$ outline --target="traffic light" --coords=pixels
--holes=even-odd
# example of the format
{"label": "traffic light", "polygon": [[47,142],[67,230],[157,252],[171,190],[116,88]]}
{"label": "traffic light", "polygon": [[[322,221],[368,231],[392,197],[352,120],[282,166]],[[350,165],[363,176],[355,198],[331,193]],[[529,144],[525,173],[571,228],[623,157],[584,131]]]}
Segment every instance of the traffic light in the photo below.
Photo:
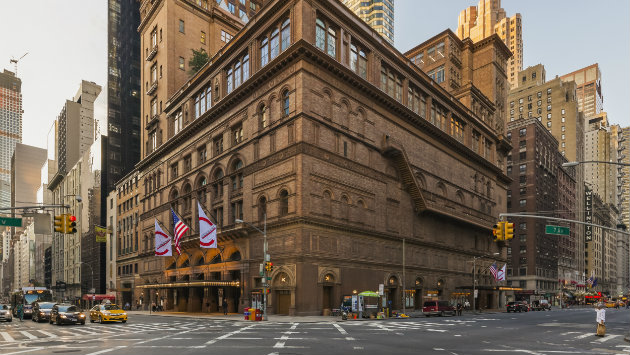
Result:
{"label": "traffic light", "polygon": [[273,271],[273,263],[271,262],[266,262],[265,265],[265,270],[269,272]]}
{"label": "traffic light", "polygon": [[66,214],[65,217],[66,218],[65,223],[65,233],[68,234],[73,234],[77,232],[76,225],[76,217],[73,215]]}
{"label": "traffic light", "polygon": [[493,233],[494,241],[504,241],[505,239],[504,229],[504,225],[506,222],[499,221],[497,224],[493,225]]}
{"label": "traffic light", "polygon": [[504,222],[505,228],[504,235],[504,239],[507,240],[512,239],[514,236],[514,223],[506,222]]}
{"label": "traffic light", "polygon": [[54,231],[60,233],[65,233],[65,219],[66,215],[57,215],[59,216],[54,216]]}

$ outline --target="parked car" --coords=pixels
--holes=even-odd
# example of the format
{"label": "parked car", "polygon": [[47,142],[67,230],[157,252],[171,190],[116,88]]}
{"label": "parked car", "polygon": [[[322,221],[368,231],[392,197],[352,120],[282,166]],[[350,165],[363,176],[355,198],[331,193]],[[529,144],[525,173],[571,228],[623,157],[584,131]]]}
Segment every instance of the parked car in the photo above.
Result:
{"label": "parked car", "polygon": [[525,312],[527,312],[531,310],[531,308],[530,304],[526,301],[520,301],[521,303],[522,310]]}
{"label": "parked car", "polygon": [[449,304],[448,301],[425,301],[423,305],[422,311],[425,316],[428,317],[432,315],[438,315],[443,316],[449,314],[454,316],[456,311],[454,307]]}
{"label": "parked car", "polygon": [[506,303],[506,307],[507,313],[514,312],[522,312],[523,310],[522,303],[519,301],[514,301]]}
{"label": "parked car", "polygon": [[551,306],[549,302],[546,300],[536,300],[532,302],[531,306],[531,310],[536,311],[538,311],[551,310]]}
{"label": "parked car", "polygon": [[605,307],[608,308],[615,308],[617,305],[618,304],[614,301],[606,301],[605,303]]}
{"label": "parked car", "polygon": [[3,321],[11,322],[13,317],[12,316],[11,308],[10,305],[6,304],[0,304],[0,320],[5,320]]}
{"label": "parked car", "polygon": [[97,305],[90,309],[90,322],[94,323],[97,319],[101,323],[108,321],[120,321],[123,323],[127,323],[127,313],[114,304],[106,304],[104,305]]}
{"label": "parked car", "polygon": [[52,308],[50,314],[49,323],[52,324],[62,325],[63,324],[75,324],[79,323],[83,325],[85,324],[85,314],[81,311],[75,306],[70,304],[55,304]]}
{"label": "parked car", "polygon": [[36,322],[49,321],[51,311],[55,303],[51,302],[35,302],[33,305],[33,311],[32,320]]}

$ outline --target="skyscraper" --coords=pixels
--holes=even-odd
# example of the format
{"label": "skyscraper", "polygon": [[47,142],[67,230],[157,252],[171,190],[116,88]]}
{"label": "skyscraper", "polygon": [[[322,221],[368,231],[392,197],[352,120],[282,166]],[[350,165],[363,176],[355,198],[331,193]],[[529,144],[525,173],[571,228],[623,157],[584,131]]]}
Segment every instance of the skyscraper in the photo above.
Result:
{"label": "skyscraper", "polygon": [[11,160],[16,144],[22,142],[22,107],[21,80],[12,72],[5,70],[0,75],[0,207],[10,207],[11,201]]}
{"label": "skyscraper", "polygon": [[473,42],[477,42],[496,33],[510,49],[513,55],[508,61],[508,80],[512,88],[516,88],[518,73],[523,67],[523,53],[522,24],[520,12],[508,18],[505,11],[501,6],[501,0],[479,0],[478,6],[473,6],[461,11],[458,20],[457,34],[460,39],[471,38]]}
{"label": "skyscraper", "polygon": [[126,174],[131,171],[140,158],[140,69],[141,65],[140,52],[140,35],[137,30],[140,23],[139,0],[109,0],[108,33],[108,121],[107,128],[108,136],[106,150],[102,154],[104,191],[110,191],[114,189],[114,184]]}
{"label": "skyscraper", "polygon": [[394,44],[394,0],[373,0],[369,1],[359,0],[343,0],[344,5],[345,5],[368,24],[372,28],[383,36],[390,44]]}
{"label": "skyscraper", "polygon": [[588,121],[591,117],[600,113],[603,111],[603,98],[601,90],[601,72],[597,63],[562,76],[561,81],[574,81],[576,84],[576,94],[578,102],[578,107],[579,111],[584,113],[584,118]]}

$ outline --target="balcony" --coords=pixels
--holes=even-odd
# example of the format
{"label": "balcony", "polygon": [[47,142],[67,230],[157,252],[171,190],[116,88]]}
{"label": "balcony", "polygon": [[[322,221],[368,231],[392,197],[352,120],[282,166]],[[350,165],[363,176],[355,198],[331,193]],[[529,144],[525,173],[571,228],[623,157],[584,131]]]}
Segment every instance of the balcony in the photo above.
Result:
{"label": "balcony", "polygon": [[158,51],[158,47],[156,44],[151,50],[147,56],[146,59],[146,61],[149,61],[153,59],[157,53]]}
{"label": "balcony", "polygon": [[148,90],[147,89],[146,95],[152,95],[157,89],[158,85],[158,81],[154,81],[156,82],[152,83]]}

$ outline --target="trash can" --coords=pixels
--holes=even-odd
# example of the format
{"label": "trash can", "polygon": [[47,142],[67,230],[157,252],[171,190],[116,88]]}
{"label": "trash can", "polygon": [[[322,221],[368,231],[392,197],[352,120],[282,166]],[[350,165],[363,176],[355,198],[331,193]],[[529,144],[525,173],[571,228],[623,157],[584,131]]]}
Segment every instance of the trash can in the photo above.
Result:
{"label": "trash can", "polygon": [[258,321],[262,321],[262,310],[258,309],[256,309],[255,316],[255,320]]}
{"label": "trash can", "polygon": [[257,309],[253,308],[250,308],[249,311],[250,311],[250,315],[249,320],[251,321],[255,321],[256,319],[256,315]]}

